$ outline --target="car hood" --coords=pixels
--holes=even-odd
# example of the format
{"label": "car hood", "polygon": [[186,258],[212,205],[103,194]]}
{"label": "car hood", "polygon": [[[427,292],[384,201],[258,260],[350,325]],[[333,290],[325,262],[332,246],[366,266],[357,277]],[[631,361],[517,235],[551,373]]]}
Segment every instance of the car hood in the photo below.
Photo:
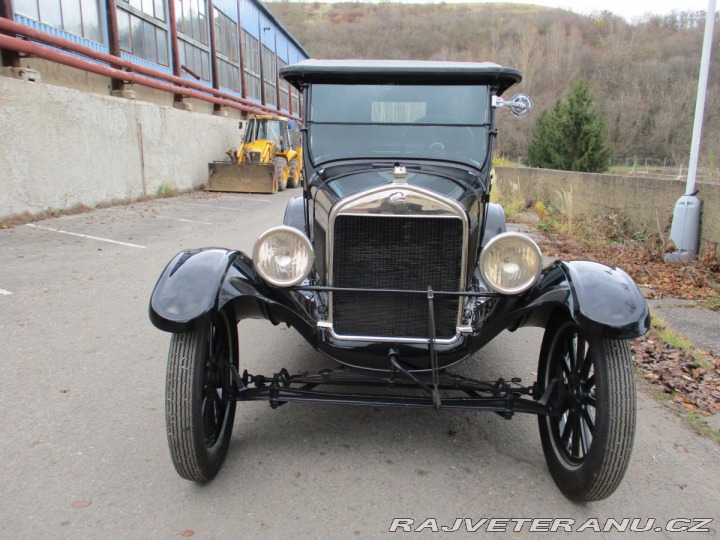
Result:
{"label": "car hood", "polygon": [[[408,185],[420,187],[457,201],[465,199],[469,193],[486,192],[487,175],[482,175],[468,167],[450,165],[431,162],[402,163],[407,175],[403,179]],[[392,184],[396,181],[394,174],[397,163],[385,162],[379,163],[353,162],[323,167],[317,170],[310,180],[310,185],[329,191],[338,199],[364,191]]]}

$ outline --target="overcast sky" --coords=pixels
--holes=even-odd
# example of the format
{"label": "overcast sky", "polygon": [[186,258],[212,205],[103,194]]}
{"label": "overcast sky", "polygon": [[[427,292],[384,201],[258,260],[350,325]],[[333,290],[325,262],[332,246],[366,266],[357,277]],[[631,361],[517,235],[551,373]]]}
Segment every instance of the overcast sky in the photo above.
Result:
{"label": "overcast sky", "polygon": [[[595,11],[601,11],[605,10],[613,12],[624,17],[631,22],[634,17],[638,17],[647,13],[664,14],[673,11],[695,11],[706,10],[708,6],[708,0],[604,0],[600,2],[595,0],[484,0],[491,3],[505,3],[510,2],[515,3],[534,4],[571,10],[577,13],[589,14]],[[390,0],[405,3],[439,3],[443,0]],[[444,0],[448,2],[475,3],[470,0]],[[363,0],[377,2],[383,0]],[[319,0],[323,1],[341,1],[339,0]]]}

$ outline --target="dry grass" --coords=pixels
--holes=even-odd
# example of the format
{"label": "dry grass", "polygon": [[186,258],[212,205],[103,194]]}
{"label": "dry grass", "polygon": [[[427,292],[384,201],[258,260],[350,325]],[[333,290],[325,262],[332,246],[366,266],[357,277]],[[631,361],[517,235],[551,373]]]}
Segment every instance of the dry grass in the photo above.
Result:
{"label": "dry grass", "polygon": [[502,205],[505,212],[506,218],[511,218],[526,209],[527,205],[525,197],[521,190],[519,181],[503,180],[495,178],[491,194],[491,202],[497,203]]}

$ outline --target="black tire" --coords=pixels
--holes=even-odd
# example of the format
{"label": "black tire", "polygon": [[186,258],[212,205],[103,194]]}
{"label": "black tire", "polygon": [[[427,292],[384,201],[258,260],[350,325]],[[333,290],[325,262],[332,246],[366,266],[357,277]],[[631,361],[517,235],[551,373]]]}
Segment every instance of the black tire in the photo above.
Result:
{"label": "black tire", "polygon": [[181,477],[198,482],[207,482],[213,479],[223,464],[232,434],[236,405],[235,401],[231,399],[232,375],[230,363],[238,367],[238,343],[236,323],[225,311],[221,311],[201,327],[190,332],[173,334],[169,350],[166,385],[166,424],[169,449],[175,469]]}
{"label": "black tire", "polygon": [[289,165],[288,186],[290,188],[296,188],[299,186],[300,174],[299,166],[297,158],[290,159]]}
{"label": "black tire", "polygon": [[538,417],[541,440],[547,464],[554,481],[565,496],[573,501],[586,502],[601,500],[611,495],[621,483],[631,456],[635,430],[636,408],[633,362],[627,341],[586,336],[582,329],[563,314],[550,321],[544,336],[538,368],[539,387],[543,393],[553,379],[558,380],[548,402],[557,415]]}
{"label": "black tire", "polygon": [[274,174],[277,181],[278,191],[283,191],[287,188],[288,182],[288,175],[286,174],[287,164],[286,159],[278,157],[273,160]]}

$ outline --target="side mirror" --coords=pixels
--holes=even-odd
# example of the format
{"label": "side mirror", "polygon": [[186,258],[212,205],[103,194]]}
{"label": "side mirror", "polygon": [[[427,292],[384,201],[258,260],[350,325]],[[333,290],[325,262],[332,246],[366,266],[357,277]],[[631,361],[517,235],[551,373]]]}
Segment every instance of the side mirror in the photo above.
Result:
{"label": "side mirror", "polygon": [[493,101],[492,106],[496,108],[508,107],[513,115],[520,118],[527,116],[531,110],[533,106],[532,100],[526,94],[516,94],[509,100],[505,100],[497,96],[493,96]]}
{"label": "side mirror", "polygon": [[241,130],[243,129],[243,123],[244,122],[240,121],[238,123],[238,129]]}

